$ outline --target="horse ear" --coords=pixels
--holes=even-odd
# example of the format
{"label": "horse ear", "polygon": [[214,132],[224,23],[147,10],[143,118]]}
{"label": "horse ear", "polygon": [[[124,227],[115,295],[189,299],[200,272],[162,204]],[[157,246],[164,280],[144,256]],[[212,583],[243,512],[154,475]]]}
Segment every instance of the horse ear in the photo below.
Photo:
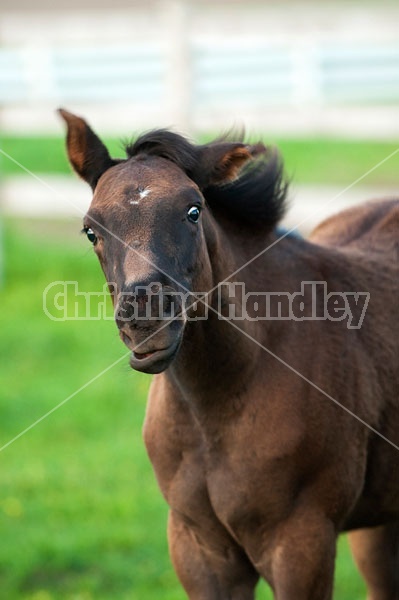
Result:
{"label": "horse ear", "polygon": [[67,124],[67,134],[66,143],[69,160],[76,173],[86,181],[94,190],[101,175],[109,168],[115,165],[118,161],[112,160],[106,147],[83,119],[63,109],[57,111]]}
{"label": "horse ear", "polygon": [[232,181],[237,178],[242,167],[257,156],[266,152],[266,147],[261,143],[250,145],[242,143],[218,142],[209,145],[200,147],[199,152],[199,161],[195,170],[194,177],[200,188],[204,188],[210,185],[221,185]]}

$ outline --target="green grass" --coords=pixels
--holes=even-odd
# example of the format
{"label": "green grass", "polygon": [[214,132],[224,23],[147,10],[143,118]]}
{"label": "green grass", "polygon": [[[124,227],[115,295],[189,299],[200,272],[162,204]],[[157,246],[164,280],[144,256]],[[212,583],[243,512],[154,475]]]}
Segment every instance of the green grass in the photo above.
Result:
{"label": "green grass", "polygon": [[[140,436],[150,378],[131,371],[124,359],[0,453],[2,481],[0,496],[0,598],[10,600],[155,600],[182,600],[186,598],[169,563],[165,530],[167,508],[158,489]],[[0,416],[1,422],[0,447],[5,444],[81,387],[126,352],[111,321],[50,321],[42,311],[42,291],[53,280],[77,280],[81,290],[96,291],[103,289],[103,277],[84,237],[78,235],[79,221],[45,223],[8,220],[5,225],[6,285],[0,292]],[[340,543],[335,600],[359,600],[364,598],[364,588],[352,565],[345,538]],[[267,600],[272,596],[261,583],[257,599]]]}
{"label": "green grass", "polygon": [[[263,135],[264,141],[277,145],[280,149],[284,158],[287,172],[297,183],[328,184],[349,184],[388,156],[399,147],[399,142],[359,141],[328,139],[270,139],[270,136]],[[20,137],[0,135],[0,148],[34,173],[49,173],[64,174],[71,172],[65,156],[64,140],[60,137]],[[397,155],[370,174],[363,183],[371,185],[397,185],[399,155]],[[0,170],[5,176],[22,174],[21,168],[6,157],[1,157]],[[122,142],[114,138],[106,138],[105,140],[113,156],[124,156]]]}

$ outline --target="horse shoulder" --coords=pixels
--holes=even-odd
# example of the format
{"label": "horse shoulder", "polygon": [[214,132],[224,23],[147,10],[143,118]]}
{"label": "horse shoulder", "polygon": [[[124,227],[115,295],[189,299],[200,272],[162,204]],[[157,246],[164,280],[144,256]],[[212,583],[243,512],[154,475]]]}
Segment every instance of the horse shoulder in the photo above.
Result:
{"label": "horse shoulder", "polygon": [[[315,504],[338,523],[353,504],[363,479],[366,459],[363,448],[351,443],[354,428],[351,420],[345,418],[345,414],[317,390],[295,379],[287,378],[284,365],[279,366],[274,363],[261,374],[261,384],[249,393],[245,408],[228,429],[221,429],[218,437],[214,436],[215,443],[208,450],[207,476],[210,499],[218,518],[243,544],[256,545],[260,527],[270,532],[293,511],[298,499],[306,496]],[[332,427],[331,423],[339,423],[340,435],[337,439],[337,429]],[[349,458],[350,468],[342,458],[346,454]]]}

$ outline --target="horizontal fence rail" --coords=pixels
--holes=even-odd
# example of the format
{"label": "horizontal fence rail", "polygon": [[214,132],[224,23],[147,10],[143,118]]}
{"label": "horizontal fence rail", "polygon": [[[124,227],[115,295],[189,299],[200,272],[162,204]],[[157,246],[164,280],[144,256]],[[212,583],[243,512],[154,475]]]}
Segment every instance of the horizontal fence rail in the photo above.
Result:
{"label": "horizontal fence rail", "polygon": [[181,78],[180,89],[176,87],[176,77],[169,77],[174,64],[170,64],[172,53],[160,43],[80,47],[0,48],[0,106],[46,103],[104,103],[123,100],[133,105],[149,108],[158,106],[167,98],[184,98],[186,112],[192,114],[209,110],[223,110],[225,106],[266,107],[278,104],[282,106],[369,103],[392,104],[399,101],[399,46],[332,44],[295,45],[271,44],[235,40],[234,43],[206,43],[192,42],[186,47],[185,65],[186,73]]}

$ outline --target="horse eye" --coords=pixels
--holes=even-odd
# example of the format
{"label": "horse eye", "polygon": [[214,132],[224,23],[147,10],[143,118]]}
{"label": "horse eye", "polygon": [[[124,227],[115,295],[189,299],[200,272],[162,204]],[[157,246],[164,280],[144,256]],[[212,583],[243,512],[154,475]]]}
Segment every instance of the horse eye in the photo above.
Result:
{"label": "horse eye", "polygon": [[200,208],[197,206],[193,206],[191,207],[190,207],[187,213],[187,216],[190,222],[191,221],[193,223],[198,223],[200,215]]}
{"label": "horse eye", "polygon": [[97,237],[91,228],[87,228],[85,231],[88,239],[92,244],[95,244],[97,241]]}

